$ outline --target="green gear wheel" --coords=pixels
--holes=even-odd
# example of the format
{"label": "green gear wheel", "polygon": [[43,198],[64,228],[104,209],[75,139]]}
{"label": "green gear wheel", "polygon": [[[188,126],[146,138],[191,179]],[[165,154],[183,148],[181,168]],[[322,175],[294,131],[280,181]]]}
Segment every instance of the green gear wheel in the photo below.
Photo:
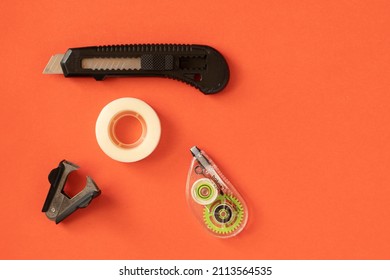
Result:
{"label": "green gear wheel", "polygon": [[244,209],[241,203],[238,199],[231,195],[223,194],[225,195],[219,195],[213,203],[208,205],[204,207],[203,215],[204,221],[207,227],[212,231],[218,234],[222,234],[223,235],[231,233],[239,228],[243,220],[244,216]]}

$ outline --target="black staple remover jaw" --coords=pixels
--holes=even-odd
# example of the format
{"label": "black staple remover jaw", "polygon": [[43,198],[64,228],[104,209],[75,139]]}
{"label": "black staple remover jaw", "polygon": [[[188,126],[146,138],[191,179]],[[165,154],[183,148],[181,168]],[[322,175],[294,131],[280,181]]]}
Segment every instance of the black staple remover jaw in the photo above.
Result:
{"label": "black staple remover jaw", "polygon": [[90,177],[87,176],[87,183],[83,190],[73,197],[71,198],[67,195],[63,191],[68,175],[79,168],[78,166],[70,162],[64,160],[59,163],[59,166],[51,171],[49,175],[49,181],[51,185],[42,210],[50,220],[53,220],[57,224],[63,220],[79,208],[84,208],[88,206],[92,199],[100,195],[101,191]]}
{"label": "black staple remover jaw", "polygon": [[90,47],[72,48],[68,49],[65,54],[54,55],[50,60],[44,71],[45,74],[58,74],[62,73],[65,77],[93,77],[97,80],[102,80],[108,77],[165,77],[184,82],[195,87],[205,94],[211,94],[216,93],[224,89],[229,80],[229,70],[227,62],[220,52],[210,46],[202,45],[158,44],[133,44],[130,45],[94,46]]}

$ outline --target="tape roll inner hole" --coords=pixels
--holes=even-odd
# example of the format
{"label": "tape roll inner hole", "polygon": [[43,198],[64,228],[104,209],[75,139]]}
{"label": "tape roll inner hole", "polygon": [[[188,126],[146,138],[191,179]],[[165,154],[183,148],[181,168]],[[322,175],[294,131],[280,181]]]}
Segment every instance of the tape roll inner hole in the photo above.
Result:
{"label": "tape roll inner hole", "polygon": [[112,118],[109,125],[109,135],[111,140],[115,145],[119,147],[128,149],[136,147],[141,144],[144,140],[147,132],[147,127],[145,121],[142,116],[135,112],[131,111],[125,111],[119,113]]}

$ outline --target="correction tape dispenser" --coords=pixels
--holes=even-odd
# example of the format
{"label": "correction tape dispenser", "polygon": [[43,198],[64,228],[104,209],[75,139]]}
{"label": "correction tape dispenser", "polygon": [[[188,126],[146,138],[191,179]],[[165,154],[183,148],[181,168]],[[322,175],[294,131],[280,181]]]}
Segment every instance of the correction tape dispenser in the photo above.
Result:
{"label": "correction tape dispenser", "polygon": [[209,158],[205,152],[195,146],[190,149],[193,156],[187,179],[186,190],[186,196],[188,204],[195,216],[206,229],[212,234],[217,237],[224,238],[233,237],[242,231],[247,223],[248,215],[248,210],[245,202],[239,193],[220,171],[213,161]]}

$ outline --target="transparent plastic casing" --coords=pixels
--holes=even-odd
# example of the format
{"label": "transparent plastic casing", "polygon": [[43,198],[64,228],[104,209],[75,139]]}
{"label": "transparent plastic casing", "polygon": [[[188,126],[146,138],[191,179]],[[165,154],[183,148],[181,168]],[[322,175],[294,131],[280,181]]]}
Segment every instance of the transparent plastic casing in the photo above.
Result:
{"label": "transparent plastic casing", "polygon": [[[227,238],[235,236],[243,230],[246,225],[248,217],[248,209],[244,200],[239,193],[229,181],[221,172],[212,160],[207,155],[204,151],[200,151],[200,157],[204,158],[208,164],[204,167],[195,156],[192,160],[187,179],[186,192],[187,203],[198,220],[209,232],[215,236],[222,238]],[[217,198],[214,199],[215,196],[213,192],[215,187],[218,193]],[[207,196],[203,201],[202,192]]]}

